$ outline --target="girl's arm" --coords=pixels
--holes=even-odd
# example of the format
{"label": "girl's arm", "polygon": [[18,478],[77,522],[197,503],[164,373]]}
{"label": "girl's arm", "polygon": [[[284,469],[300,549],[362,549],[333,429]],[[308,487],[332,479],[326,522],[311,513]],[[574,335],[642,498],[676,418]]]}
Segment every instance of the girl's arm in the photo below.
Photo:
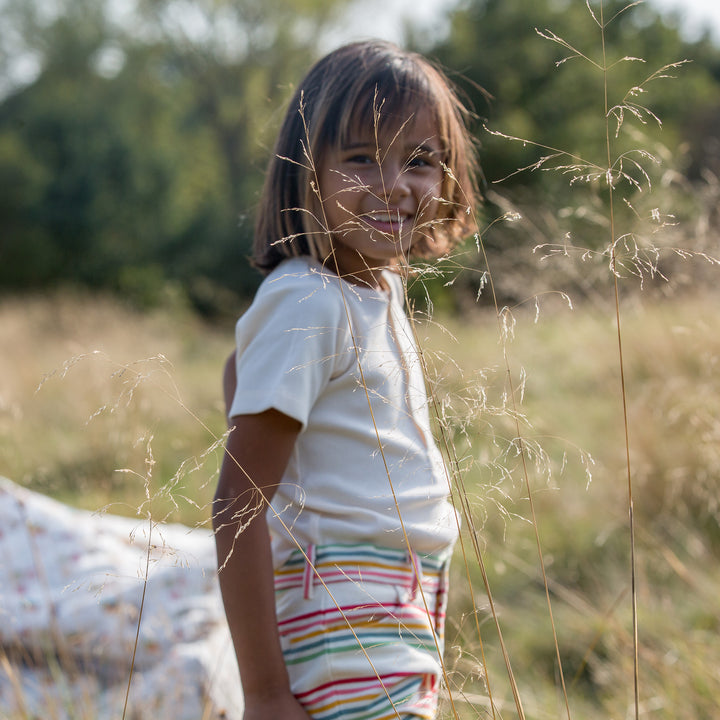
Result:
{"label": "girl's arm", "polygon": [[[278,635],[274,596],[273,566],[265,510],[281,480],[300,428],[297,421],[274,409],[255,415],[242,415],[233,418],[234,428],[229,435],[213,507],[213,513],[221,592],[239,666],[245,700],[244,720],[308,720],[308,716],[291,693]],[[234,387],[234,369],[226,368],[224,383],[226,394]],[[239,532],[240,526],[251,519],[250,523]]]}

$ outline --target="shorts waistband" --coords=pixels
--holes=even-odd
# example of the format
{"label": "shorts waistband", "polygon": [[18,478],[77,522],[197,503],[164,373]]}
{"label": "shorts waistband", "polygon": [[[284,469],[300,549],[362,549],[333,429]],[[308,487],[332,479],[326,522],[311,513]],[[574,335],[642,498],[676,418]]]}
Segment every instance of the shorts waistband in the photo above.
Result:
{"label": "shorts waistband", "polygon": [[275,571],[275,592],[303,586],[305,597],[310,597],[316,584],[330,584],[340,582],[379,583],[407,588],[413,596],[421,587],[423,593],[434,594],[445,593],[449,555],[421,555],[403,550],[366,544],[327,544],[309,546],[304,553],[299,550],[293,551],[286,563]]}

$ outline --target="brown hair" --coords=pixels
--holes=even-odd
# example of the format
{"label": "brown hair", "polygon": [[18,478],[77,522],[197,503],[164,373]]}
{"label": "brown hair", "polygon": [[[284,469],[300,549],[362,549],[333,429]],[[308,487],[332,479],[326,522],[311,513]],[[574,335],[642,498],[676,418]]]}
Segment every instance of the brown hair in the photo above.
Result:
{"label": "brown hair", "polygon": [[258,212],[254,241],[253,264],[266,274],[288,256],[309,255],[323,262],[331,253],[330,238],[315,218],[319,205],[315,173],[328,149],[338,147],[359,124],[367,123],[369,128],[378,121],[378,107],[383,111],[378,122],[400,125],[422,106],[433,109],[444,154],[443,163],[445,169],[439,223],[433,223],[425,237],[413,244],[412,253],[421,256],[438,256],[455,245],[468,230],[477,196],[475,180],[476,158],[474,146],[465,123],[467,111],[456,95],[446,76],[421,55],[403,51],[389,42],[375,40],[352,43],[330,53],[313,66],[297,89],[285,117],[269,164]]}

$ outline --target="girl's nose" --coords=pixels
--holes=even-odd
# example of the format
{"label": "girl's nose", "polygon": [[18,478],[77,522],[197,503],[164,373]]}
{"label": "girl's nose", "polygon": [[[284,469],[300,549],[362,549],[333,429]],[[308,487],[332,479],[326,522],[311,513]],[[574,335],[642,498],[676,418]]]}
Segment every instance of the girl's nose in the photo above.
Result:
{"label": "girl's nose", "polygon": [[383,164],[383,179],[387,198],[389,202],[393,202],[410,194],[409,176],[403,163],[392,161]]}

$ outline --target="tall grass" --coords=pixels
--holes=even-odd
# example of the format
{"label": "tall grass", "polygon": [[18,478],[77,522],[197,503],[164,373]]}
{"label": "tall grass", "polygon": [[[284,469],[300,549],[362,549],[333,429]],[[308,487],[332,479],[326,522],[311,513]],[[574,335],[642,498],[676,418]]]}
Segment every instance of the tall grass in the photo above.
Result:
{"label": "tall grass", "polygon": [[[717,386],[720,328],[716,292],[709,290],[695,296],[659,301],[641,296],[624,313],[629,407],[638,525],[641,707],[654,706],[654,717],[713,718],[720,685],[715,669],[720,661],[716,597],[720,583],[717,536]],[[572,715],[585,718],[625,717],[629,700],[628,561],[622,448],[616,443],[618,400],[613,324],[607,314],[588,305],[570,309],[559,304],[536,321],[533,309],[517,310],[512,356],[526,371],[523,411],[528,420],[525,438],[546,452],[537,454],[537,507]],[[502,404],[503,376],[494,314],[481,311],[470,321],[444,317],[419,328],[425,348],[443,348],[431,356],[439,396],[457,428],[454,440],[465,473],[466,496],[480,527],[486,570],[527,717],[556,717],[555,653],[527,513],[527,494],[516,472],[517,456],[511,451],[512,428],[503,429],[505,415],[491,415]],[[146,500],[142,482],[125,473],[110,485],[103,467],[88,475],[83,487],[46,484],[55,475],[52,452],[47,451],[44,475],[32,475],[41,418],[64,416],[64,442],[75,447],[74,464],[79,467],[93,423],[105,421],[101,414],[86,425],[88,396],[96,392],[95,405],[103,404],[114,369],[103,360],[92,373],[93,355],[84,374],[76,367],[62,379],[54,376],[36,393],[37,380],[63,364],[35,353],[6,365],[1,394],[16,407],[3,417],[3,473],[79,506],[133,510]],[[98,304],[68,297],[34,299],[0,304],[4,347],[37,347],[36,325],[26,322],[28,307],[39,324],[52,324],[60,306],[86,331],[75,351],[102,346],[111,353],[107,327],[151,354],[162,341],[181,395],[209,425],[222,422],[218,378],[229,335],[203,325],[163,318],[167,334],[159,340],[157,324],[109,302],[103,305],[104,322],[93,326]],[[472,606],[460,557],[454,562],[447,639],[447,661],[460,717],[490,717]],[[171,470],[154,473],[150,493],[159,493],[185,457],[201,456],[212,440],[198,435],[196,419],[176,410],[170,413],[167,433],[154,421],[153,455]],[[512,714],[512,698],[504,686],[505,669],[486,616],[487,604],[476,565],[470,567],[494,699],[504,718]],[[116,468],[127,467],[124,439],[144,430],[133,409],[110,419],[118,425],[113,433],[98,433],[94,453],[117,459]],[[209,497],[207,485],[215,467],[213,459],[203,471],[186,476],[173,517],[190,525],[210,515],[182,499]],[[62,324],[42,335],[49,346],[58,345],[60,354],[70,335]],[[147,417],[162,418],[164,400],[148,399]],[[57,456],[58,477],[68,462]],[[97,496],[88,496],[87,487],[99,487]],[[52,382],[62,385],[63,393],[54,393]],[[146,450],[138,448],[140,469]]]}
{"label": "tall grass", "polygon": [[[446,654],[449,679],[444,717],[477,718],[714,718],[720,693],[717,593],[720,588],[719,405],[720,338],[712,232],[718,180],[707,178],[696,223],[678,223],[674,208],[661,206],[679,196],[684,181],[654,161],[670,157],[647,132],[656,119],[635,101],[648,86],[642,79],[616,103],[606,103],[606,158],[587,159],[542,146],[541,139],[506,139],[536,144],[541,155],[531,172],[553,170],[585,184],[581,206],[566,214],[507,201],[499,184],[492,196],[514,222],[477,230],[476,245],[458,252],[450,263],[471,273],[486,295],[503,282],[504,265],[482,252],[488,232],[524,238],[512,257],[522,263],[517,306],[478,308],[460,318],[440,314],[416,323],[441,433],[454,471],[456,503],[465,511],[463,542],[455,558]],[[0,425],[0,473],[79,506],[196,524],[207,522],[224,425],[219,381],[221,365],[231,345],[230,328],[209,328],[179,310],[141,317],[108,300],[59,295],[49,298],[21,298],[0,304]],[[601,5],[587,16],[597,27],[600,59],[545,30],[537,41],[557,43],[577,60],[594,63],[607,91],[613,72],[601,49],[606,25]],[[606,234],[600,246],[584,247],[566,234],[565,220],[583,209]],[[653,149],[615,150],[615,132],[629,132],[633,119]],[[646,76],[653,84],[680,69],[671,65]],[[467,256],[480,250],[480,263]]]}
{"label": "tall grass", "polygon": [[147,499],[145,484],[146,462],[152,453],[154,476],[169,484],[164,493],[153,487],[157,518],[207,523],[215,469],[204,468],[202,487],[194,483],[186,498],[182,492],[185,480],[179,477],[192,471],[194,458],[202,462],[213,434],[221,438],[224,432],[217,358],[227,354],[233,342],[226,329],[202,326],[199,320],[176,309],[141,316],[108,298],[60,293],[50,297],[28,296],[5,299],[0,310],[0,329],[4,349],[0,362],[4,381],[0,391],[0,471],[18,482],[92,511],[111,503],[113,512],[132,516]]}
{"label": "tall grass", "polygon": [[[569,59],[589,63],[602,77],[605,113],[605,158],[588,158],[531,140],[500,135],[509,141],[533,145],[543,154],[527,171],[556,171],[568,177],[570,184],[583,185],[600,199],[594,204],[595,222],[607,234],[604,245],[578,248],[567,232],[562,243],[543,241],[534,248],[548,258],[558,256],[584,262],[603,260],[610,283],[598,283],[596,292],[605,286],[611,293],[606,302],[614,325],[616,408],[608,417],[602,453],[614,455],[614,476],[603,482],[603,492],[615,499],[615,518],[602,545],[627,566],[624,573],[611,575],[611,596],[598,592],[604,607],[575,592],[586,570],[573,562],[575,569],[565,580],[548,543],[542,490],[557,483],[563,489],[558,501],[567,502],[564,483],[560,484],[552,460],[560,443],[537,435],[535,416],[526,409],[525,395],[532,380],[524,368],[516,375],[509,340],[517,335],[516,313],[498,304],[493,279],[493,267],[488,265],[481,231],[476,240],[484,263],[498,323],[500,401],[493,406],[503,421],[487,425],[487,391],[465,394],[472,399],[479,398],[478,407],[497,455],[488,465],[503,481],[486,485],[489,491],[510,487],[520,490],[524,508],[519,514],[525,522],[523,561],[512,564],[532,575],[545,596],[544,651],[536,646],[529,662],[544,669],[554,688],[551,693],[533,695],[533,714],[573,717],[571,696],[566,678],[579,679],[596,665],[604,669],[622,667],[623,673],[612,678],[627,694],[623,706],[597,692],[598,705],[606,712],[619,712],[639,718],[649,704],[675,718],[686,711],[667,703],[666,695],[643,683],[641,665],[657,672],[657,664],[649,664],[647,648],[658,638],[640,642],[640,618],[653,604],[641,590],[649,550],[656,547],[652,531],[640,541],[637,526],[635,465],[637,453],[632,442],[631,395],[626,357],[627,333],[623,327],[628,309],[621,301],[621,290],[631,277],[640,288],[659,277],[668,282],[666,256],[703,260],[713,267],[719,261],[691,242],[687,247],[672,247],[657,241],[657,233],[673,223],[673,216],[655,206],[644,214],[641,210],[656,174],[651,166],[660,160],[643,147],[620,142],[631,119],[643,129],[649,122],[662,123],[638,99],[652,82],[668,79],[683,63],[673,63],[653,72],[625,92],[615,104],[610,100],[611,71],[619,63],[638,61],[630,56],[611,62],[605,54],[605,29],[615,18],[605,18],[602,1],[595,9],[588,4],[588,12],[598,29],[599,59],[546,29],[538,34],[545,40],[560,45]],[[518,718],[527,717],[515,671],[511,667],[500,616],[482,551],[475,542],[474,560],[480,568],[500,648],[494,674],[490,672],[493,662],[484,650],[478,671],[490,699],[489,715],[501,709],[492,700],[491,684],[498,676],[498,666],[503,664]],[[568,629],[575,624],[565,617],[566,604],[585,611],[580,618],[616,619],[622,639],[602,627],[585,640],[585,652],[567,650]],[[694,507],[692,512],[711,533],[704,536],[710,553],[716,520],[711,493],[691,475],[684,487],[695,484],[704,501],[693,502],[693,491],[678,494],[675,509]],[[596,461],[589,452],[570,440],[571,455],[576,455],[585,477],[590,478]],[[602,664],[604,645],[611,638],[616,641],[610,664]],[[688,717],[709,711],[706,698],[693,705]],[[580,536],[581,527],[568,512],[566,530]],[[477,531],[469,505],[463,504],[471,535]],[[618,497],[618,479],[624,475],[625,499]],[[663,432],[651,439],[651,444],[666,443]],[[629,133],[632,140],[646,136],[635,128]],[[556,623],[556,605],[561,608],[564,623]],[[590,687],[598,692],[601,684],[593,676]],[[462,414],[462,432],[466,432],[468,412]],[[561,468],[565,472],[568,452],[563,450]],[[665,559],[672,563],[673,550],[666,548]],[[533,593],[535,607],[539,604],[537,593]],[[477,613],[474,602],[468,612]],[[468,486],[463,479],[460,493]],[[506,517],[512,516],[505,502]],[[575,672],[567,675],[566,664]],[[584,717],[590,708],[582,707]]]}
{"label": "tall grass", "polygon": [[[178,563],[177,574],[191,573],[182,589],[191,595],[195,567],[185,569],[184,550],[167,551],[165,522],[181,521],[190,527],[209,526],[209,506],[219,465],[225,425],[220,400],[218,357],[228,354],[230,343],[225,329],[211,328],[177,308],[143,316],[108,298],[60,293],[47,297],[20,297],[0,303],[0,341],[5,349],[2,358],[3,381],[0,385],[0,473],[16,482],[86,510],[130,516],[128,537],[105,558],[86,545],[88,527],[101,527],[103,520],[77,528],[76,551],[91,554],[78,558],[78,577],[65,588],[65,603],[89,602],[101,605],[109,623],[104,630],[88,624],[87,635],[101,644],[92,648],[82,631],[70,638],[62,635],[59,615],[63,602],[43,571],[49,562],[69,563],[65,556],[49,558],[34,551],[35,573],[30,582],[29,608],[37,598],[37,587],[44,595],[51,625],[24,639],[4,636],[0,657],[3,711],[16,707],[11,720],[41,716],[50,718],[155,717],[155,708],[191,702],[190,687],[164,687],[148,688],[153,641],[171,634],[178,643],[187,641],[198,622],[210,617],[201,601],[179,628],[177,603],[164,619],[154,590],[149,630],[139,646],[149,576],[159,561]],[[145,549],[145,560],[138,569],[137,598],[133,598],[133,576],[127,576],[128,544]],[[136,617],[135,642],[128,645],[126,663],[120,658]],[[28,524],[27,539],[33,548],[35,533],[45,530]],[[213,678],[197,677],[195,686],[199,694]],[[183,657],[177,653],[167,660],[170,673]],[[142,673],[136,673],[136,652],[142,646]],[[217,717],[217,708],[208,702],[206,718]],[[3,501],[22,507],[24,501],[3,495]],[[170,573],[158,582],[172,584],[177,576]],[[122,633],[112,614],[125,617]],[[8,559],[11,582],[18,565]],[[99,546],[108,551],[108,538],[98,537]],[[212,642],[212,627],[205,628],[206,640]],[[118,633],[104,646],[106,632]],[[3,552],[11,552],[5,532]],[[14,548],[22,558],[26,547]],[[207,536],[196,549],[207,547]],[[46,528],[59,536],[59,528]],[[99,616],[91,611],[91,624]]]}
{"label": "tall grass", "polygon": [[[620,399],[611,319],[588,306],[546,313],[537,324],[533,312],[518,312],[512,356],[527,369],[523,407],[526,445],[536,449],[531,466],[538,523],[573,717],[625,717],[629,702],[632,705],[632,640],[623,445],[618,444]],[[699,625],[705,623],[714,603],[706,591],[716,584],[713,497],[717,491],[717,475],[708,469],[702,453],[693,453],[698,444],[694,423],[665,425],[666,412],[648,403],[662,386],[664,407],[685,408],[688,388],[698,382],[693,364],[701,337],[715,345],[697,311],[716,302],[716,294],[645,305],[639,299],[623,316],[626,334],[626,377],[633,392],[628,398],[636,493],[641,711],[645,701],[665,704],[659,717],[712,717],[712,702],[720,687],[712,671],[697,664],[679,666],[672,653],[691,654],[697,645]],[[558,698],[556,651],[547,614],[527,496],[511,426],[505,434],[502,422],[489,429],[487,404],[477,402],[476,364],[483,368],[484,397],[502,396],[504,370],[498,363],[496,333],[490,317],[477,327],[458,327],[454,354],[462,366],[442,365],[448,383],[448,404],[463,417],[462,434],[455,439],[467,471],[465,482],[475,518],[487,517],[482,534],[486,570],[527,717],[556,717],[565,712]],[[494,695],[507,713],[512,694],[504,688],[505,665],[484,614],[481,616],[487,668],[480,666],[471,598],[456,574],[449,634],[459,684],[472,700],[467,717],[485,717],[475,713],[478,695],[485,694],[485,672],[494,687]],[[711,393],[701,403],[695,392],[692,412],[707,421],[715,400]],[[714,490],[701,489],[696,478],[715,474]],[[486,613],[487,603],[476,589],[475,601]],[[473,378],[473,393],[461,391],[468,378]],[[482,588],[477,569],[473,570],[474,587]],[[701,353],[717,358],[717,346]],[[665,502],[665,493],[675,491],[674,502]],[[685,698],[681,706],[666,689]]]}

